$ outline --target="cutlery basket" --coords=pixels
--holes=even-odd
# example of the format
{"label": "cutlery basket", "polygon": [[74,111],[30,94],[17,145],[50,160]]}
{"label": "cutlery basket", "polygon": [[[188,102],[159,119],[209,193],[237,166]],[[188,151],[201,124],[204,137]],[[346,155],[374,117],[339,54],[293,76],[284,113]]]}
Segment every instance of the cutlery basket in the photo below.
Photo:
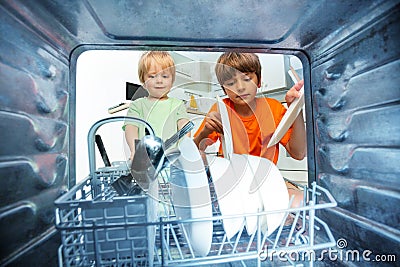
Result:
{"label": "cutlery basket", "polygon": [[[110,171],[96,171],[94,177],[90,176],[74,187],[64,195],[56,200],[56,224],[61,233],[63,266],[91,266],[95,264],[99,266],[121,266],[127,263],[134,263],[134,266],[145,266],[152,262],[153,257],[152,253],[154,244],[155,232],[155,226],[151,224],[151,218],[155,220],[155,200],[147,194],[119,197],[111,186],[112,181],[127,173],[119,169]],[[93,196],[92,179],[97,179],[103,189],[101,194]]]}
{"label": "cutlery basket", "polygon": [[56,227],[60,230],[62,243],[59,253],[60,266],[124,266],[131,263],[135,266],[144,266],[151,265],[154,257],[153,252],[156,226],[152,224],[156,217],[157,208],[156,201],[151,195],[157,195],[157,183],[151,183],[150,187],[147,192],[132,196],[119,196],[111,184],[123,175],[129,174],[128,165],[121,163],[115,166],[100,168],[96,170],[95,163],[95,133],[100,126],[107,123],[126,120],[143,123],[148,128],[150,133],[154,135],[154,131],[146,122],[136,118],[126,117],[113,117],[98,121],[90,129],[88,135],[88,143],[90,175],[81,182],[55,201],[56,211]]}

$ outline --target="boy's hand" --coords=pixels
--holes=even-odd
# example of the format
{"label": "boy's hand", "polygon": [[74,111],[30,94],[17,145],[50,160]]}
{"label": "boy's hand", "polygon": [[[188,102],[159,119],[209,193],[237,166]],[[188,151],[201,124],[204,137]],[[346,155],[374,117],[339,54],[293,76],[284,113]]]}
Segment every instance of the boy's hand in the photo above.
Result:
{"label": "boy's hand", "polygon": [[205,118],[205,126],[203,131],[205,131],[205,134],[208,135],[213,132],[215,131],[219,133],[223,134],[223,130],[220,113],[214,111],[209,113],[208,113],[206,117]]}
{"label": "boy's hand", "polygon": [[[208,139],[208,135],[215,131],[219,133],[223,133],[223,128],[222,126],[220,113],[219,113],[215,111],[211,111],[213,112],[208,113],[204,119],[204,126],[200,133],[196,136],[195,136],[193,140],[200,151],[203,151],[214,142],[210,139]],[[203,160],[205,160],[204,157]]]}
{"label": "boy's hand", "polygon": [[299,90],[303,87],[304,83],[304,80],[302,80],[297,83],[291,88],[290,88],[286,94],[285,99],[286,102],[289,107],[290,105],[295,99],[300,97],[300,93]]}

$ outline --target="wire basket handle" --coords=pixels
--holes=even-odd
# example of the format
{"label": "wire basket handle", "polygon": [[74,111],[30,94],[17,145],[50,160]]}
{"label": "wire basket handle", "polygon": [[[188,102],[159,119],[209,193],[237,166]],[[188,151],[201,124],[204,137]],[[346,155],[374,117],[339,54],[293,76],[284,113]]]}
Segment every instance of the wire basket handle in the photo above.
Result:
{"label": "wire basket handle", "polygon": [[[120,121],[125,121],[138,122],[144,124],[144,125],[148,130],[150,135],[155,135],[153,128],[145,121],[141,119],[133,117],[121,116],[117,116],[115,117],[111,117],[103,119],[100,120],[93,124],[90,129],[88,133],[87,139],[88,141],[88,149],[89,165],[90,175],[92,178],[95,177],[96,166],[95,145],[95,135],[98,129],[101,126],[107,123],[115,122]],[[93,187],[95,190],[95,195],[97,195],[98,191],[97,183],[96,179],[92,179],[92,183]]]}

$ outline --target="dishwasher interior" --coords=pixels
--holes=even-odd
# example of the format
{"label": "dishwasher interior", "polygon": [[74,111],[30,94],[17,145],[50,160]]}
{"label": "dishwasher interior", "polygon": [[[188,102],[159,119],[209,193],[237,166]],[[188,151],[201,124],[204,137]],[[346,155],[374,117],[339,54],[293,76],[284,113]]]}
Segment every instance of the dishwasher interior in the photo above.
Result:
{"label": "dishwasher interior", "polygon": [[[145,249],[161,257],[137,256],[135,262],[123,253],[134,254],[124,241],[115,241],[117,249],[105,246],[104,251],[117,250],[122,255],[118,263],[108,262],[103,266],[141,266],[156,265],[185,266],[218,264],[229,266],[253,266],[252,259],[258,259],[258,267],[275,263],[267,260],[261,261],[265,250],[273,251],[277,246],[307,250],[333,249],[339,252],[334,260],[327,256],[314,264],[345,266],[374,266],[378,257],[389,266],[398,265],[400,236],[399,149],[400,116],[399,63],[399,1],[312,1],[282,2],[231,1],[226,3],[213,1],[98,1],[2,0],[0,4],[0,128],[0,177],[3,183],[0,193],[0,266],[68,266],[64,258],[71,259],[70,266],[92,266],[96,261],[102,233],[110,228],[109,224],[78,225],[90,209],[92,194],[90,179],[100,177],[104,189],[126,169],[97,170],[77,185],[76,152],[87,147],[76,147],[76,78],[78,57],[88,50],[150,50],[214,52],[236,51],[297,56],[303,65],[307,135],[307,158],[308,186],[305,190],[305,197],[312,202],[301,210],[291,210],[294,228],[281,226],[275,234],[267,238],[257,234],[247,235],[243,226],[236,238],[228,240],[223,232],[212,241],[209,257],[198,258],[182,225],[193,223],[173,219],[151,223],[132,221],[127,217],[115,219],[124,221],[123,225],[146,230],[144,235],[156,237],[157,249]],[[220,228],[222,218],[217,215],[206,222]],[[307,229],[304,240],[294,232],[304,224]],[[80,241],[65,251],[66,240]],[[100,207],[92,215],[107,214],[107,208]],[[359,253],[357,258],[344,257],[355,252]],[[86,101],[95,106],[96,96]],[[186,244],[185,251],[179,250],[181,241]],[[159,192],[169,190],[167,186],[158,188]],[[282,265],[295,265],[296,261],[286,262]]]}
{"label": "dishwasher interior", "polygon": [[[254,194],[247,194],[239,188],[247,188],[254,176],[243,177],[228,194],[220,195],[221,181],[225,177],[231,181],[237,177],[226,168],[224,177],[219,177],[212,167],[212,163],[208,166],[211,176],[207,176],[185,164],[201,165],[202,160],[199,152],[197,161],[190,156],[196,148],[190,138],[184,137],[178,147],[180,154],[178,158],[160,170],[155,182],[150,183],[146,192],[138,182],[129,182],[124,191],[115,183],[130,174],[130,166],[123,161],[104,167],[91,166],[90,175],[55,201],[56,211],[56,226],[61,232],[62,244],[59,249],[59,266],[186,266],[215,264],[253,266],[269,261],[283,266],[294,265],[305,262],[312,267],[318,256],[310,251],[326,249],[335,246],[336,242],[328,226],[316,213],[322,210],[334,207],[338,204],[329,192],[314,182],[310,187],[303,187],[303,205],[291,206],[294,196],[289,201],[271,209],[254,210],[251,206],[258,206],[257,195],[262,197],[264,204],[280,201],[272,191],[280,191],[270,175],[258,187]],[[113,117],[98,121],[91,127],[88,137],[89,162],[94,165],[95,160],[94,145],[95,134],[102,125],[120,120],[126,120],[126,117]],[[232,196],[246,203],[246,198],[256,198],[242,207],[246,210],[227,212],[236,204]],[[241,155],[232,155],[231,161],[236,158],[246,159]],[[237,159],[228,166],[241,163]],[[232,194],[239,191],[243,197]],[[200,166],[206,174],[205,166]],[[248,162],[244,164],[242,168],[246,168]],[[274,172],[280,172],[276,166]],[[294,258],[290,253],[297,253]],[[155,132],[149,127],[151,134]]]}

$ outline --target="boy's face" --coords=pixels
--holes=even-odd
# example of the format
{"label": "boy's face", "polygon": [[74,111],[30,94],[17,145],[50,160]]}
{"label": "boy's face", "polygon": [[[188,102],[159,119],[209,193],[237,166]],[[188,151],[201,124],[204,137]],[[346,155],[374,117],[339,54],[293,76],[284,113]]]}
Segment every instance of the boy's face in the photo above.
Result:
{"label": "boy's face", "polygon": [[147,90],[150,98],[155,98],[159,99],[167,97],[167,95],[172,87],[173,83],[173,78],[170,69],[163,70],[159,65],[152,64],[145,76],[145,82],[144,86]]}
{"label": "boy's face", "polygon": [[254,72],[246,73],[242,73],[237,71],[233,77],[223,83],[223,86],[227,95],[235,104],[242,105],[247,105],[251,103],[255,100],[257,89],[260,85],[257,77]]}

